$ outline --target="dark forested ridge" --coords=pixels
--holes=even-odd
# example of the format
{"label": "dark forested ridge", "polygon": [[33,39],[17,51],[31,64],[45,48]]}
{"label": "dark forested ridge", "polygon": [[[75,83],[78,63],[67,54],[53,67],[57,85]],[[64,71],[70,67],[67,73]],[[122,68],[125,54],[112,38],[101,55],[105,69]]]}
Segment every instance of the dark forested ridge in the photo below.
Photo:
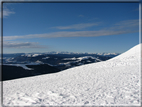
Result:
{"label": "dark forested ridge", "polygon": [[21,78],[33,76],[44,74],[55,73],[60,71],[60,70],[54,67],[50,66],[46,64],[42,64],[40,65],[27,65],[28,68],[32,68],[32,70],[27,70],[21,67],[15,66],[3,65],[2,68],[2,79],[3,81],[6,80],[16,79]]}

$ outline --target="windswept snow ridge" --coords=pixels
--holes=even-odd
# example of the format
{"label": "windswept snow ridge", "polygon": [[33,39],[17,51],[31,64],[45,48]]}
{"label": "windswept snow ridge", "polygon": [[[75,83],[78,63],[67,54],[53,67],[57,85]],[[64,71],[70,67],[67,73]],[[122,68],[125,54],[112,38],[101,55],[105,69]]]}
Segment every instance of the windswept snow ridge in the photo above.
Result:
{"label": "windswept snow ridge", "polygon": [[84,105],[93,106],[103,105],[106,106],[140,106],[141,102],[140,89],[141,84],[140,79],[141,74],[140,69],[141,56],[140,51],[141,43],[126,52],[118,56],[107,61],[100,62],[81,66],[72,68],[58,73],[26,78],[7,81],[3,81],[3,104],[6,106],[34,106],[32,105],[39,106],[50,106],[48,105],[57,106],[86,106]]}

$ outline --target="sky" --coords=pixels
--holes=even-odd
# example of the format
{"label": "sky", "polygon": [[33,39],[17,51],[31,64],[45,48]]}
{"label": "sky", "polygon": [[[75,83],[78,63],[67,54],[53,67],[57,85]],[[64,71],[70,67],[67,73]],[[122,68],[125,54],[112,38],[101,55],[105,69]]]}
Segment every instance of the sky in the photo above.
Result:
{"label": "sky", "polygon": [[3,3],[3,53],[16,53],[47,52],[55,51],[59,52],[61,51],[76,52],[101,53],[105,52],[114,53],[122,53],[126,51],[139,43],[139,3]]}

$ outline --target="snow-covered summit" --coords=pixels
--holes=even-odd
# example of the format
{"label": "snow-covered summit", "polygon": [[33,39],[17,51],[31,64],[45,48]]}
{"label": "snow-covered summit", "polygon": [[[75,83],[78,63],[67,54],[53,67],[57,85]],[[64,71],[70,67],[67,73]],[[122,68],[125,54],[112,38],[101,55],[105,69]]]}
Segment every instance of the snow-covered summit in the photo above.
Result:
{"label": "snow-covered summit", "polygon": [[141,51],[140,51],[142,48],[142,44],[139,44],[137,45],[125,52],[118,56],[117,56],[114,58],[112,59],[121,58],[133,56],[140,57]]}
{"label": "snow-covered summit", "polygon": [[141,102],[140,90],[140,77],[141,73],[140,69],[141,49],[141,43],[126,52],[118,56],[107,61],[100,62],[81,66],[72,68],[58,73],[52,74],[48,74],[40,76],[30,77],[26,78],[7,81],[3,81],[3,104],[6,106],[11,105],[16,106],[20,105],[22,106],[26,105],[30,106],[34,105],[47,106],[51,105],[54,106],[60,106],[71,105],[78,106],[76,105],[82,106],[86,105],[93,106],[103,105],[108,106],[120,106],[124,105],[129,106],[140,106]]}
{"label": "snow-covered summit", "polygon": [[141,49],[142,45],[142,44],[139,44],[137,45],[125,52],[121,54],[120,55],[108,60],[107,62],[106,60],[107,63],[112,62],[118,63],[116,64],[119,65],[121,64],[123,66],[125,66],[127,63],[127,65],[131,65],[140,64],[141,58],[141,51],[142,47]]}

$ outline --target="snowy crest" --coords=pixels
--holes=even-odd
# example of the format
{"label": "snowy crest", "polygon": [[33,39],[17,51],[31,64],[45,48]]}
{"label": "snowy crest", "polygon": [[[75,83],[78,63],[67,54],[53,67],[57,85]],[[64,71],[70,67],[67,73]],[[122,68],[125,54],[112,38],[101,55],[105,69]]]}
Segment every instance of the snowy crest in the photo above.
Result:
{"label": "snowy crest", "polygon": [[109,62],[107,63],[111,62],[120,63],[116,65],[121,65],[119,64],[124,65],[128,65],[137,64],[135,63],[140,64],[141,58],[141,48],[142,44],[139,44],[137,45],[125,52],[121,54],[120,55],[113,58],[105,62]]}
{"label": "snowy crest", "polygon": [[114,58],[122,58],[126,57],[135,56],[140,57],[141,50],[140,52],[141,48],[141,46],[142,44],[139,44],[135,46],[122,54],[117,57]]}

